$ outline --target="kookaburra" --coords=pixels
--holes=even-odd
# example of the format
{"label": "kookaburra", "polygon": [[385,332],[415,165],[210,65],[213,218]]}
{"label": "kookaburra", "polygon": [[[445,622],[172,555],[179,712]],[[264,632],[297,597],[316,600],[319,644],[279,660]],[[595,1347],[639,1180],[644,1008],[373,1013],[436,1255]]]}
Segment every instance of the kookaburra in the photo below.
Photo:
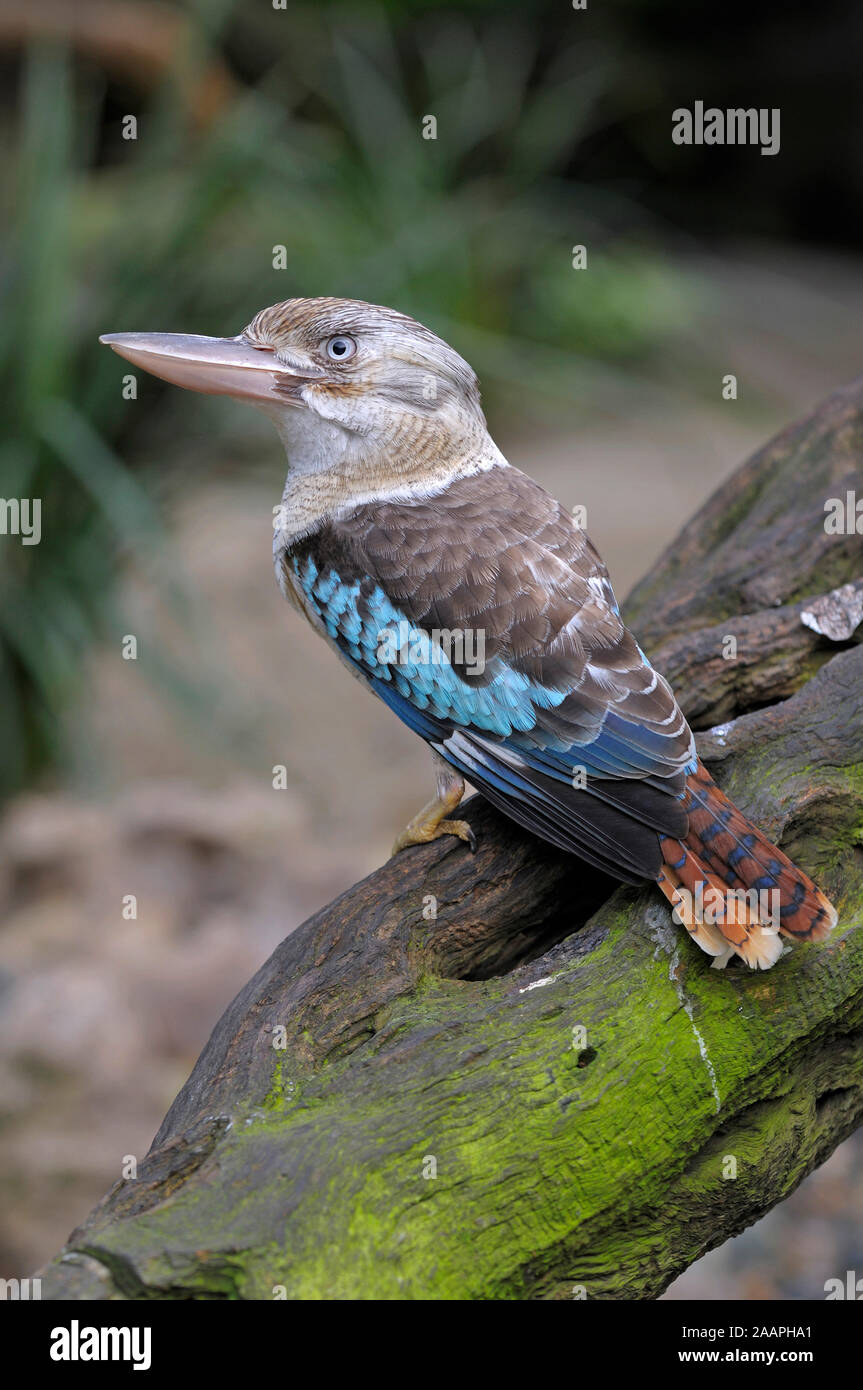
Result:
{"label": "kookaburra", "polygon": [[453,817],[468,779],[519,825],[626,882],[656,881],[696,943],[721,966],[735,953],[751,967],[769,968],[782,952],[781,938],[820,940],[837,921],[827,897],[726,798],[697,758],[693,736],[667,682],[651,665],[620,616],[605,564],[566,508],[504,458],[488,432],[474,371],[452,347],[413,319],[388,308],[343,298],[290,299],[259,312],[240,335],[225,339],[165,333],[111,333],[101,339],[131,363],[171,383],[247,401],[271,416],[286,449],[289,469],[274,534],[275,568],[282,590],[361,680],[433,749],[438,791],[397,840],[396,849],[448,835],[474,840],[468,823]]}

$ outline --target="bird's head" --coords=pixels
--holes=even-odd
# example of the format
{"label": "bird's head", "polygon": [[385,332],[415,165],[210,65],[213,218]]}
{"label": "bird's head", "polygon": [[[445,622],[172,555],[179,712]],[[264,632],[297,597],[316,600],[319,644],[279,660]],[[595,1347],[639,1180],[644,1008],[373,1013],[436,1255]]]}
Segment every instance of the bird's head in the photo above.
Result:
{"label": "bird's head", "polygon": [[467,362],[444,341],[410,317],[388,308],[346,298],[291,299],[260,311],[236,338],[218,338],[166,333],[107,334],[101,339],[129,362],[169,382],[201,392],[228,395],[256,406],[272,416],[284,441],[292,468],[304,473],[362,473],[388,459],[395,472],[421,467],[424,459],[437,468],[445,458],[476,451],[488,437],[475,374]]}

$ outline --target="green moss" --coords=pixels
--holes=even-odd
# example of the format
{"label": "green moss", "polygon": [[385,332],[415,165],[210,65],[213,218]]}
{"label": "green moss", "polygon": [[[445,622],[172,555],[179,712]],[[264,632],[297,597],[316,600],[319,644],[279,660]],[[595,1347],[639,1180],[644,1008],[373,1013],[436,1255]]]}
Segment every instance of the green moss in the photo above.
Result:
{"label": "green moss", "polygon": [[[654,926],[642,926],[646,898],[621,892],[598,915],[608,930],[589,953],[541,987],[518,995],[511,979],[470,984],[425,977],[417,993],[382,1010],[373,1040],[304,1082],[302,1104],[291,1090],[286,1057],[277,1053],[265,1107],[236,1116],[215,1157],[168,1203],[126,1222],[89,1233],[89,1247],[100,1260],[122,1252],[149,1290],[168,1296],[272,1298],[274,1285],[284,1285],[290,1299],[518,1298],[528,1293],[566,1297],[562,1266],[595,1297],[616,1297],[644,1284],[660,1246],[673,1239],[681,1267],[709,1240],[702,1225],[669,1221],[669,1208],[701,1194],[706,1209],[715,1190],[717,1157],[733,1151],[740,1171],[733,1191],[743,1224],[757,1208],[766,1171],[792,1186],[812,1157],[800,1138],[801,1087],[819,1084],[799,1067],[800,1029],[824,1010],[825,993],[839,1012],[847,1007],[841,981],[853,961],[863,970],[863,945],[848,936],[841,971],[829,947],[794,950],[777,977],[712,971],[657,905]],[[585,1046],[572,1047],[574,1026],[585,1028],[590,1064],[579,1066]],[[799,1143],[800,1155],[777,1166],[782,1143]],[[404,1039],[420,1039],[417,1052],[404,1055]],[[787,991],[805,1004],[789,1015]],[[602,960],[603,997],[592,988]]]}

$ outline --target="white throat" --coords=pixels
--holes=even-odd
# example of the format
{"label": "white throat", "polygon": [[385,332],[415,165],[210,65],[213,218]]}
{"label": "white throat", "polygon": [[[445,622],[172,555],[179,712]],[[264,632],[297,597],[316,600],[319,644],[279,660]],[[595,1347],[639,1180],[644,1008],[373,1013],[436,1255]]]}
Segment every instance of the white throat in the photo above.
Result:
{"label": "white throat", "polygon": [[373,501],[396,498],[422,500],[442,490],[458,478],[509,464],[490,436],[481,417],[469,430],[452,434],[443,421],[421,432],[395,428],[389,438],[354,431],[309,409],[286,407],[270,412],[287,454],[289,466],[281,504],[276,512],[274,544],[279,551],[316,529],[327,516],[337,515]]}

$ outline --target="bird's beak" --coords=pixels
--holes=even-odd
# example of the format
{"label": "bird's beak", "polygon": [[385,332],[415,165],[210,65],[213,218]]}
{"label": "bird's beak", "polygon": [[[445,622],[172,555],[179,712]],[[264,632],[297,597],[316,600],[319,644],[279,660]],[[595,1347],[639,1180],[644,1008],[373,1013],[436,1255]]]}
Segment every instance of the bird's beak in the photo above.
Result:
{"label": "bird's beak", "polygon": [[296,383],[296,376],[269,348],[254,346],[240,334],[236,339],[167,333],[122,333],[102,335],[99,340],[134,365],[168,382],[203,393],[228,395],[257,402],[285,402],[291,382]]}

